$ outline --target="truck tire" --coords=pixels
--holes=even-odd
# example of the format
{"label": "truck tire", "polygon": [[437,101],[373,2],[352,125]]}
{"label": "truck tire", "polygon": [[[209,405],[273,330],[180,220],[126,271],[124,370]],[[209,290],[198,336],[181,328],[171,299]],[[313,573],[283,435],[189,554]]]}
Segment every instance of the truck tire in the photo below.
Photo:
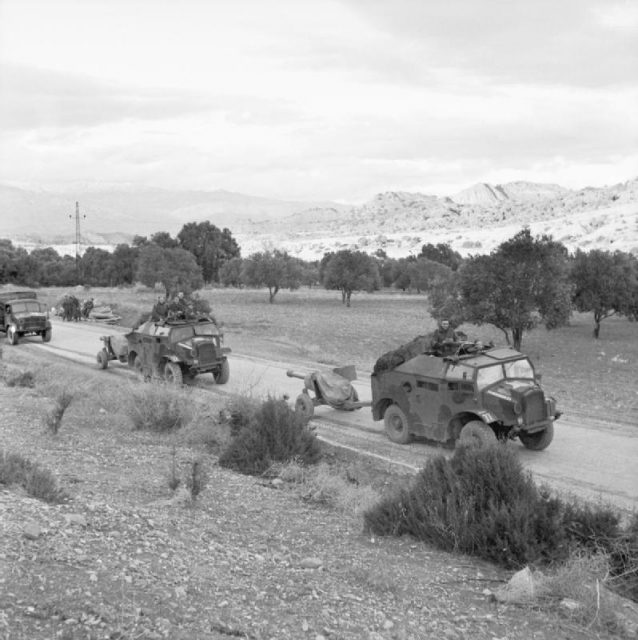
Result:
{"label": "truck tire", "polygon": [[458,441],[459,445],[485,447],[493,445],[497,443],[497,439],[493,430],[486,424],[479,420],[472,420],[464,425],[460,433]]}
{"label": "truck tire", "polygon": [[44,343],[49,342],[51,341],[52,333],[52,329],[50,328],[46,328],[42,333],[42,339]]}
{"label": "truck tire", "polygon": [[7,328],[7,339],[10,345],[17,345],[19,342],[19,335],[15,326],[11,325]]}
{"label": "truck tire", "polygon": [[384,414],[384,426],[386,434],[391,441],[401,444],[408,444],[412,439],[412,435],[409,430],[409,423],[407,417],[397,404],[391,404],[386,410]]}
{"label": "truck tire", "polygon": [[164,378],[167,382],[176,386],[181,386],[183,383],[183,375],[181,367],[177,364],[172,362],[167,362],[164,369]]}
{"label": "truck tire", "polygon": [[229,379],[230,375],[230,369],[228,360],[224,360],[219,370],[213,374],[216,384],[222,385],[227,383]]}
{"label": "truck tire", "polygon": [[101,369],[106,369],[108,366],[108,356],[105,350],[100,350],[97,354],[96,358],[98,365]]}
{"label": "truck tire", "polygon": [[520,432],[519,437],[523,445],[528,449],[538,451],[546,449],[553,440],[554,432],[554,426],[551,422],[544,430],[529,434],[521,433]]}
{"label": "truck tire", "polygon": [[295,412],[303,418],[307,420],[311,419],[314,413],[314,405],[309,395],[305,393],[301,393],[296,399],[295,404]]}

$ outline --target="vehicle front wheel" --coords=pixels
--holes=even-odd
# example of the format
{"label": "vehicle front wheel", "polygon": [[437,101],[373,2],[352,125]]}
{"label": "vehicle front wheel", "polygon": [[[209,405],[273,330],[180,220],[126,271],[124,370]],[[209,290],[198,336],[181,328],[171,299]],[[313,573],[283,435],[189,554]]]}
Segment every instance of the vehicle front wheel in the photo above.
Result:
{"label": "vehicle front wheel", "polygon": [[106,369],[108,366],[108,356],[107,354],[104,350],[100,350],[97,354],[96,358],[98,365],[101,369]]}
{"label": "vehicle front wheel", "polygon": [[42,333],[42,338],[43,342],[49,342],[51,341],[52,333],[52,329],[50,328],[46,328]]}
{"label": "vehicle front wheel", "polygon": [[216,384],[222,385],[227,383],[229,379],[230,375],[230,369],[228,360],[224,360],[219,370],[213,374]]}
{"label": "vehicle front wheel", "polygon": [[174,385],[178,386],[183,384],[183,376],[181,368],[178,364],[171,362],[167,362],[165,366],[164,373],[164,377],[167,382]]}
{"label": "vehicle front wheel", "polygon": [[528,449],[538,451],[546,449],[553,440],[554,432],[554,426],[551,422],[544,430],[536,432],[530,434],[520,433],[519,437],[523,445]]}
{"label": "vehicle front wheel", "polygon": [[10,345],[17,345],[19,341],[19,335],[15,326],[9,326],[7,330],[7,339]]}
{"label": "vehicle front wheel", "polygon": [[295,404],[295,412],[308,421],[313,416],[314,412],[314,405],[309,395],[305,393],[301,393],[296,399]]}
{"label": "vehicle front wheel", "polygon": [[484,447],[493,445],[497,443],[497,437],[493,430],[486,424],[479,420],[472,420],[464,425],[460,433],[458,442],[462,445]]}
{"label": "vehicle front wheel", "polygon": [[384,416],[384,425],[386,434],[391,441],[401,444],[408,444],[412,439],[412,435],[409,430],[409,425],[407,417],[397,404],[391,404],[386,410]]}

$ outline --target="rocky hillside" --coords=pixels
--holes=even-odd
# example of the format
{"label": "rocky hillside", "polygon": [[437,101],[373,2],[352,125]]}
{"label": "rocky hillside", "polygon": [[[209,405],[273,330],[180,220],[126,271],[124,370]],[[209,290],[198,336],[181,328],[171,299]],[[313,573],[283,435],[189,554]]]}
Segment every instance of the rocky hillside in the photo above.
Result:
{"label": "rocky hillside", "polygon": [[75,200],[80,199],[82,233],[83,243],[108,247],[120,242],[129,242],[135,234],[148,235],[160,230],[176,234],[186,222],[209,220],[217,226],[230,228],[242,248],[243,256],[270,247],[284,248],[291,254],[308,259],[320,258],[326,251],[348,248],[373,252],[382,248],[389,256],[400,257],[419,252],[422,244],[445,242],[464,255],[487,252],[528,225],[534,234],[549,234],[572,250],[593,248],[618,249],[638,254],[638,178],[608,187],[570,190],[557,185],[514,182],[501,185],[477,184],[450,197],[403,192],[379,193],[369,202],[356,206],[328,203],[303,203],[265,199],[222,191],[179,192],[156,189],[86,189],[74,195],[41,191],[36,192],[0,186],[0,212],[3,222],[2,233],[24,247],[57,245],[59,252],[73,249]]}
{"label": "rocky hillside", "polygon": [[534,234],[548,234],[564,243],[570,250],[591,248],[616,249],[638,253],[638,179],[604,188],[590,188],[574,191],[555,185],[544,185],[520,182],[493,186],[481,183],[450,197],[442,198],[415,193],[393,192],[379,194],[369,202],[345,212],[334,210],[317,211],[315,217],[310,219],[294,215],[276,222],[268,221],[253,224],[252,228],[237,234],[245,254],[270,244],[285,248],[293,254],[308,258],[319,257],[326,251],[343,248],[361,249],[370,252],[382,249],[394,258],[420,252],[421,244],[445,242],[464,255],[487,252],[528,225]]}

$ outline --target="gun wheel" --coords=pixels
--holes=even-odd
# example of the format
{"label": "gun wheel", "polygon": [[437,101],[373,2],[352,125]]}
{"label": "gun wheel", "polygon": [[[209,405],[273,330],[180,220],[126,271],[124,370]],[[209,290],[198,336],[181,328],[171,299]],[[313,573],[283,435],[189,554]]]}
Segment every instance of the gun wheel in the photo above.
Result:
{"label": "gun wheel", "polygon": [[96,358],[98,365],[101,369],[106,369],[108,366],[108,357],[105,351],[104,350],[100,350],[97,354]]}
{"label": "gun wheel", "polygon": [[314,405],[310,397],[306,394],[302,392],[297,398],[295,402],[295,412],[305,419],[309,419],[313,416],[314,412]]}

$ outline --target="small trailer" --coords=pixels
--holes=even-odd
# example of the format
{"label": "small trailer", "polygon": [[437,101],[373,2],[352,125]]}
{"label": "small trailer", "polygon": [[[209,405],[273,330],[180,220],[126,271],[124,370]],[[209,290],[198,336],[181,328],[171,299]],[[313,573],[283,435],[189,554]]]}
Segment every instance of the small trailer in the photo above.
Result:
{"label": "small trailer", "polygon": [[315,371],[305,374],[291,370],[287,370],[287,376],[304,380],[304,388],[301,394],[296,398],[295,411],[307,419],[313,417],[315,406],[328,405],[338,410],[351,411],[367,406],[371,406],[371,402],[360,402],[357,393],[351,382],[357,378],[356,369],[352,364],[344,367],[335,368],[330,371]]}

